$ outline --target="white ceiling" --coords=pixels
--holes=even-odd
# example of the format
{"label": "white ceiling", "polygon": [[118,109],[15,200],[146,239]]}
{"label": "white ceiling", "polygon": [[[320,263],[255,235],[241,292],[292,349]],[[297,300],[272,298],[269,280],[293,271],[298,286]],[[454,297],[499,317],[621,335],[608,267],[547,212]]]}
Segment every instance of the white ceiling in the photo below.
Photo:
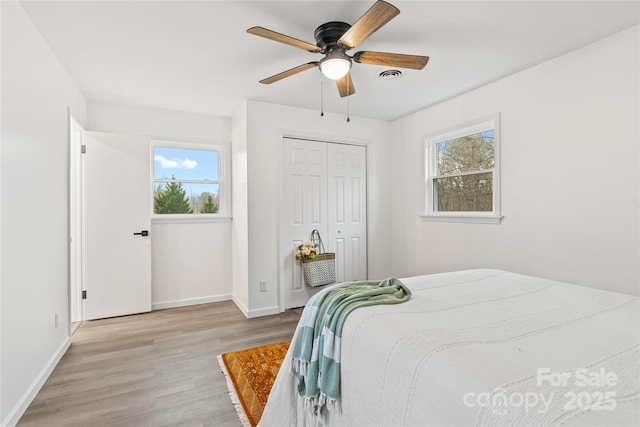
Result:
{"label": "white ceiling", "polygon": [[[69,73],[89,100],[231,117],[245,98],[319,110],[321,99],[320,72],[313,69],[269,85],[258,84],[261,79],[309,61],[319,60],[322,56],[245,33],[247,28],[258,25],[313,43],[313,30],[326,21],[341,20],[352,24],[374,3],[370,1],[21,1],[22,5]],[[423,71],[407,70],[399,80],[382,80],[377,77],[384,67],[354,64],[352,73],[356,94],[349,98],[351,115],[392,120],[527,68],[640,23],[640,1],[391,1],[402,12],[350,53],[361,50],[427,55],[431,60]],[[333,82],[324,81],[324,110],[345,114],[347,107],[346,98],[340,98]]]}

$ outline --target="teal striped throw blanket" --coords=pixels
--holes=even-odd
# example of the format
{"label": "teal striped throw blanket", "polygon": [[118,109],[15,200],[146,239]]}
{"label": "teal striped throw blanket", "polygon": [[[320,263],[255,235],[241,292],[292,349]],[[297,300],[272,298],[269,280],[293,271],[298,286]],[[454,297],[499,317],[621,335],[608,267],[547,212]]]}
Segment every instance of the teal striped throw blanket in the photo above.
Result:
{"label": "teal striped throw blanket", "polygon": [[292,368],[296,376],[299,395],[304,399],[305,408],[314,416],[321,417],[328,404],[335,405],[339,395],[340,375],[341,335],[346,316],[357,308],[380,304],[395,304],[404,302],[410,299],[411,291],[401,282],[393,277],[380,281],[346,282],[331,286],[315,294],[306,305],[298,325],[292,347]]}

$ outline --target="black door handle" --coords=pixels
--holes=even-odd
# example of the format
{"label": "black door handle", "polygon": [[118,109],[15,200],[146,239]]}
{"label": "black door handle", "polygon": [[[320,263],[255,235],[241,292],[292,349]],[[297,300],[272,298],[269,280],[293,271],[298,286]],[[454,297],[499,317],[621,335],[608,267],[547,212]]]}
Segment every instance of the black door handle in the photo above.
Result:
{"label": "black door handle", "polygon": [[148,236],[149,233],[148,230],[142,230],[141,232],[133,233],[134,237],[135,235],[144,236]]}

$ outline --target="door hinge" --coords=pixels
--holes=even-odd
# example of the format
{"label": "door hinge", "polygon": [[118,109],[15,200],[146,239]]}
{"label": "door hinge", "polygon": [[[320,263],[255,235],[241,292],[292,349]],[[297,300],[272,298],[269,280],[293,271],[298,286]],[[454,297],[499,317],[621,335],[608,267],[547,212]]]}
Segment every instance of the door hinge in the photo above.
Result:
{"label": "door hinge", "polygon": [[87,292],[88,291],[84,290],[82,292],[82,299],[85,300],[87,299]]}
{"label": "door hinge", "polygon": [[81,154],[86,154],[86,145],[82,144],[84,145],[81,145]]}

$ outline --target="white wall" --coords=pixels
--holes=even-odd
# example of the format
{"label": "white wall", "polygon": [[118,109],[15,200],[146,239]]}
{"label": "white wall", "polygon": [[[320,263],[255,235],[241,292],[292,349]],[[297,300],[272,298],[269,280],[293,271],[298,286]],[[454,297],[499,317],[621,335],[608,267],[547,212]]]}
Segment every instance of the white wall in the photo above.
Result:
{"label": "white wall", "polygon": [[[0,424],[4,426],[16,423],[69,345],[68,258],[68,106],[79,122],[86,123],[86,101],[19,4],[11,1],[4,1],[0,3],[1,12],[2,90],[1,135],[2,139],[1,180],[1,301]],[[59,316],[58,328],[53,324],[57,312]]]}
{"label": "white wall", "polygon": [[[152,222],[151,232],[152,244],[152,308],[157,309],[231,299],[232,290],[231,245],[231,219],[215,222],[200,222],[186,221],[179,223]],[[146,136],[150,138],[221,145],[225,146],[229,157],[231,145],[231,119],[221,117],[90,102],[88,106],[89,130]]]}
{"label": "white wall", "polygon": [[233,299],[236,304],[246,315],[249,309],[248,262],[248,247],[249,243],[248,228],[248,183],[247,160],[247,107],[245,102],[232,119],[232,179],[233,183],[232,204],[233,217],[232,228],[232,245],[231,250],[233,267]]}
{"label": "white wall", "polygon": [[[280,206],[282,135],[310,137],[331,141],[360,141],[368,146],[368,258],[369,278],[384,278],[390,274],[391,208],[389,201],[391,172],[388,166],[390,155],[390,122],[354,117],[347,124],[345,115],[327,114],[321,118],[318,111],[283,106],[248,100],[246,118],[247,122],[248,202],[248,252],[245,256],[248,262],[248,305],[246,315],[252,317],[279,312],[279,267],[282,262],[279,257],[279,243]],[[267,292],[259,292],[259,280],[267,280]]]}
{"label": "white wall", "polygon": [[[639,27],[635,27],[484,87],[395,121],[392,126],[393,144],[393,273],[400,276],[481,267],[491,267],[556,279],[609,290],[635,294],[640,293],[639,207]],[[502,146],[502,212],[505,220],[499,225],[426,222],[420,219],[423,145],[425,135],[495,113],[501,112]]]}

